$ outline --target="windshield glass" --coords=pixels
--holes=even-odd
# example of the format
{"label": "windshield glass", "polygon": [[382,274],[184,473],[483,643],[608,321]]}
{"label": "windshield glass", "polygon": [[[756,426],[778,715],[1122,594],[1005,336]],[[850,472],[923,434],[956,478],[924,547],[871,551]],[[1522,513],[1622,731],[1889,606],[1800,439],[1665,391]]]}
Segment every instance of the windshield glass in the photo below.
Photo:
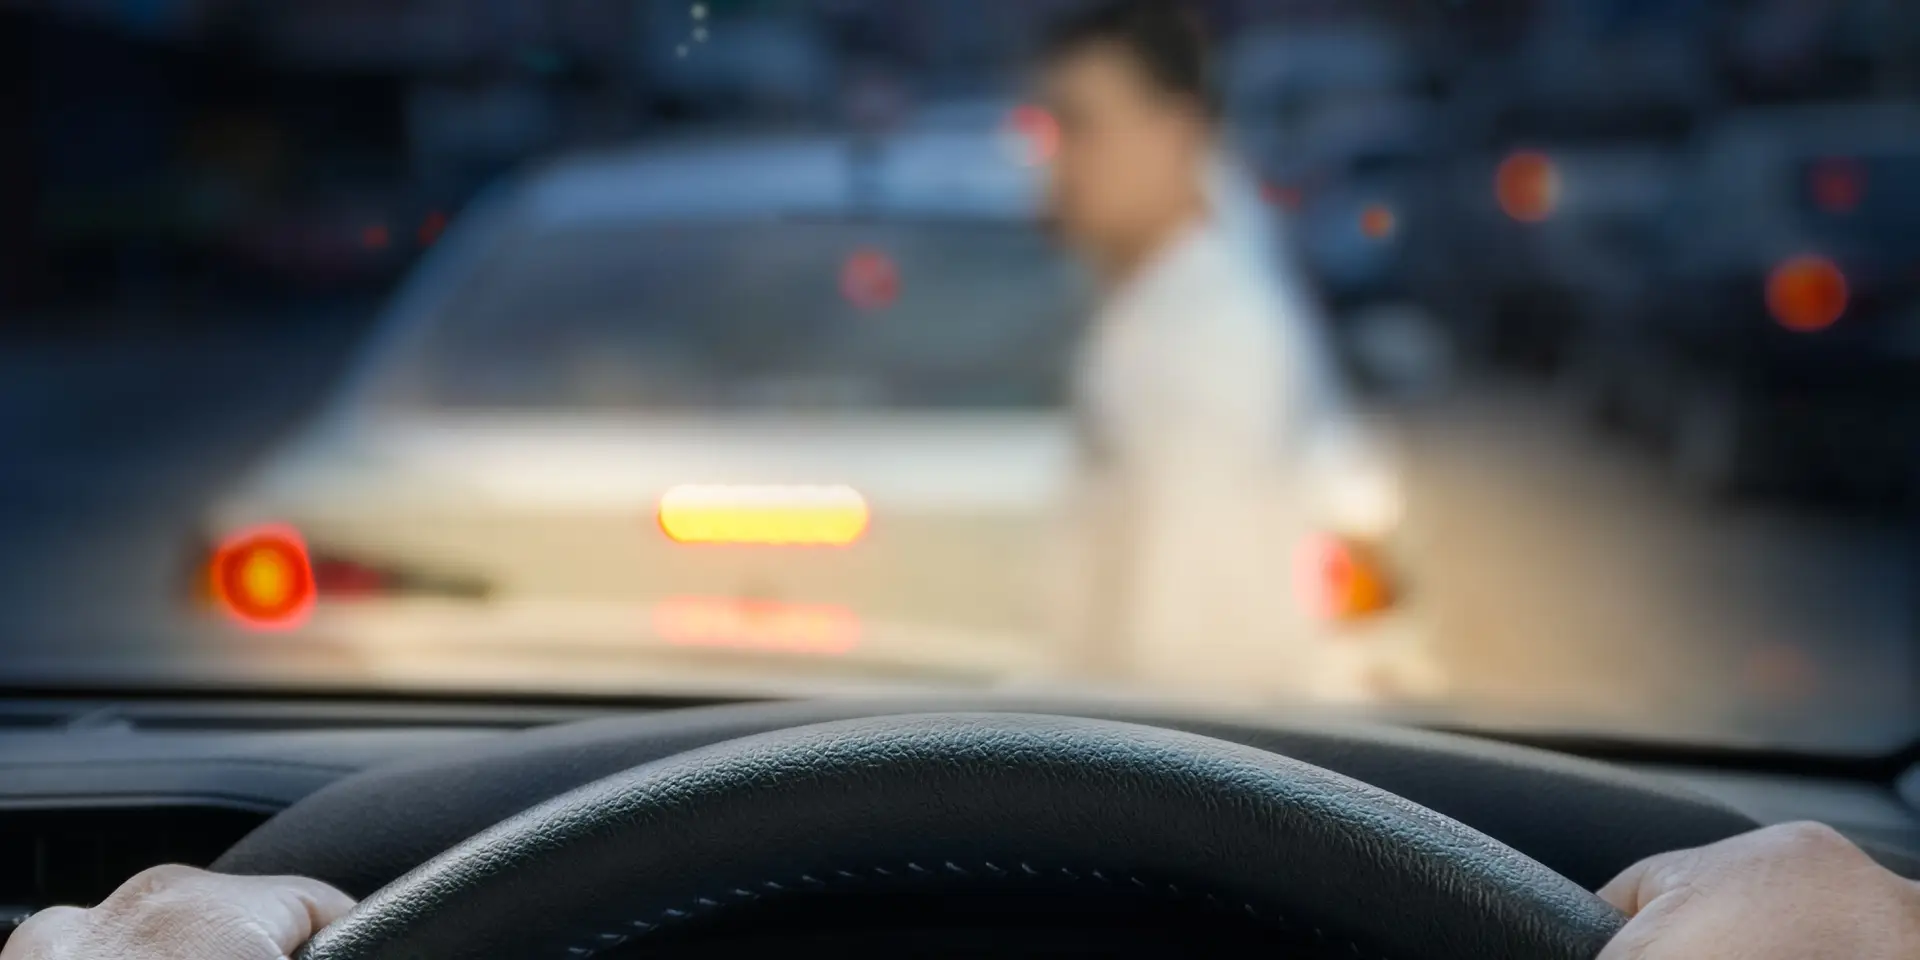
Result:
{"label": "windshield glass", "polygon": [[0,161],[0,688],[523,698],[777,697],[935,691],[1046,691],[1618,740],[1884,756],[1920,736],[1920,135],[1919,6],[1878,0],[1529,0],[704,0],[1,4]]}

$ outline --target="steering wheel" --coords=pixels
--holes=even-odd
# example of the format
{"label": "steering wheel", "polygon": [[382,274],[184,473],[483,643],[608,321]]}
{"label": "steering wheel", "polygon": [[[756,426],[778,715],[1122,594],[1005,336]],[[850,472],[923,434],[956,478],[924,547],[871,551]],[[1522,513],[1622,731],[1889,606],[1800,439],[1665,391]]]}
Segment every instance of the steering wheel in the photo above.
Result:
{"label": "steering wheel", "polygon": [[1067,884],[1095,896],[1176,898],[1301,934],[1359,956],[1445,960],[1592,960],[1622,924],[1620,914],[1572,881],[1457,821],[1360,782],[1275,754],[1187,733],[1109,721],[1020,714],[931,714],[869,718],[792,728],[717,744],[609,776],[520,814],[456,846],[369,897],[304,948],[301,960],[401,960],[407,958],[589,957],[666,935],[699,938],[738,922],[768,902],[807,895],[876,902],[904,892],[1013,891],[1034,883]]}

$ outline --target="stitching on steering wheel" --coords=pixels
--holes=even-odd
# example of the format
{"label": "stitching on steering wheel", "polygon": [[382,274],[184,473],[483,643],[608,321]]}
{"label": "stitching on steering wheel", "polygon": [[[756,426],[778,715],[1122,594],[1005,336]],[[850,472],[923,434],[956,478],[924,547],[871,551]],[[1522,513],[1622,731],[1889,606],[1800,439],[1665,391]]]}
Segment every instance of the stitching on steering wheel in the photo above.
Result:
{"label": "stitching on steering wheel", "polygon": [[[900,873],[878,864],[861,869],[834,869],[825,880],[812,874],[801,874],[785,883],[767,879],[757,884],[765,893],[738,886],[716,897],[698,896],[685,908],[666,908],[649,920],[632,920],[624,930],[596,934],[589,945],[568,947],[567,957],[583,960],[675,924],[724,909],[732,902],[752,901],[788,892],[790,887],[826,888],[830,882],[857,882],[869,879],[862,872],[884,879],[895,879]],[[1112,886],[1117,878],[1144,892],[1173,900],[1187,900],[1198,896],[1217,909],[1230,910],[1230,904],[1213,893],[1196,894],[1171,883],[1152,883],[1130,874],[1111,875],[1099,869],[1083,868],[1079,873],[1066,867],[1037,868],[1023,861],[1016,865],[1021,874],[1033,878],[1060,877],[1074,883],[1098,882]],[[1298,928],[1283,915],[1272,911],[1262,912],[1243,900],[1237,907],[1250,918],[1270,920],[1289,932],[1310,932],[1319,946],[1344,946],[1352,954],[1365,960],[1385,960],[1378,955],[1366,952],[1354,940],[1328,937],[1321,927]],[[941,863],[936,871],[911,860],[904,865],[906,873],[931,877],[942,871],[969,878],[975,874],[950,859]],[[1002,877],[1012,875],[1010,870],[984,860],[972,869]]]}

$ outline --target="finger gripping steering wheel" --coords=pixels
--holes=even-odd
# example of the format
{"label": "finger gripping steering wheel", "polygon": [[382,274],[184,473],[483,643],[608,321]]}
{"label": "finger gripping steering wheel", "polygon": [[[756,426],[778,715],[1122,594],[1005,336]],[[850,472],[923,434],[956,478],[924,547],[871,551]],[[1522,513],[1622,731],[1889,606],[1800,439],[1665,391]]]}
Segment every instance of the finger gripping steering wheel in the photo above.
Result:
{"label": "finger gripping steering wheel", "polygon": [[718,744],[607,777],[520,814],[454,847],[370,897],[305,947],[301,960],[397,960],[417,958],[589,957],[672,929],[718,929],[766,900],[805,895],[858,897],[959,884],[1013,889],[1041,874],[1119,886],[1166,885],[1283,926],[1318,930],[1362,954],[1400,960],[1592,960],[1623,922],[1614,909],[1551,870],[1456,821],[1349,778],[1260,750],[1189,734],[1114,722],[1016,714],[945,714],[871,718],[794,728]]}

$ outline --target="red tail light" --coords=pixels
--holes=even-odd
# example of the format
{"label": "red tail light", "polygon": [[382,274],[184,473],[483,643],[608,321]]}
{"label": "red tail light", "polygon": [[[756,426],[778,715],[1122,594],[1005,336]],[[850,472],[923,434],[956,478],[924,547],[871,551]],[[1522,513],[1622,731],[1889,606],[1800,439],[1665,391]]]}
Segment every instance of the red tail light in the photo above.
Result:
{"label": "red tail light", "polygon": [[241,625],[257,630],[282,630],[299,626],[311,613],[317,590],[305,543],[298,532],[287,526],[271,525],[246,530],[227,539],[216,550],[209,565],[209,588],[218,607]]}
{"label": "red tail light", "polygon": [[1822,331],[1837,322],[1846,312],[1850,299],[1849,285],[1842,271],[1831,260],[1818,256],[1802,256],[1788,260],[1774,269],[1767,281],[1766,296],[1769,309],[1777,321],[1788,330],[1806,333]]}

